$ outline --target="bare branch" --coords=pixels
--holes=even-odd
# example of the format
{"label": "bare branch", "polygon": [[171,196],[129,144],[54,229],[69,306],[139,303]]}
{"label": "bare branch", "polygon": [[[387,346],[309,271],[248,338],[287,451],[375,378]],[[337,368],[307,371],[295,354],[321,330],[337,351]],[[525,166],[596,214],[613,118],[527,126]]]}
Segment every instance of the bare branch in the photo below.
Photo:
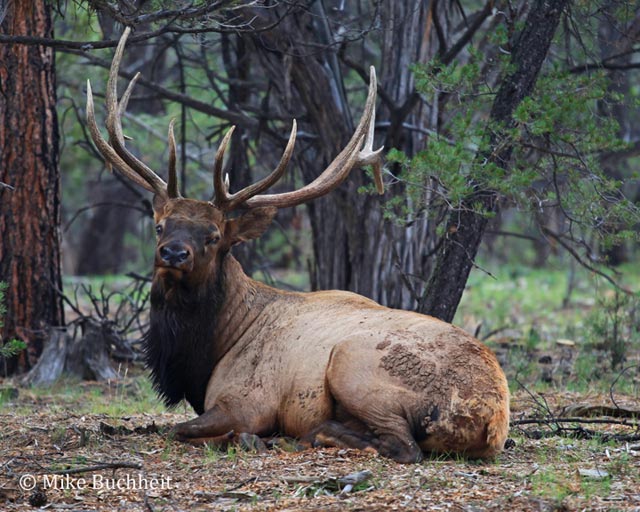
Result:
{"label": "bare branch", "polygon": [[580,254],[564,240],[561,234],[554,232],[545,226],[541,226],[541,229],[544,234],[552,238],[556,241],[575,258],[578,263],[587,269],[602,277],[619,290],[626,294],[632,295],[634,293],[629,290],[627,290],[622,287],[612,278],[602,271],[585,261]]}
{"label": "bare branch", "polygon": [[[447,48],[443,48],[440,52],[440,59],[442,63],[446,65],[451,63],[456,56],[460,53],[469,42],[473,36],[480,28],[486,19],[492,14],[494,6],[494,1],[488,1],[483,9],[473,16],[473,21],[467,30],[447,52],[443,51]],[[435,12],[434,14],[434,21],[435,19]]]}
{"label": "bare branch", "polygon": [[[172,91],[153,82],[141,76],[137,79],[137,83],[159,94],[162,98],[182,104],[200,112],[223,119],[231,123],[242,126],[248,129],[257,129],[260,121],[236,112],[217,108],[210,104],[197,100],[190,96]],[[69,50],[65,52],[86,57],[90,63],[99,65],[107,69],[111,67],[111,62],[94,56],[84,51]],[[120,69],[118,73],[119,76],[132,80],[136,73]]]}

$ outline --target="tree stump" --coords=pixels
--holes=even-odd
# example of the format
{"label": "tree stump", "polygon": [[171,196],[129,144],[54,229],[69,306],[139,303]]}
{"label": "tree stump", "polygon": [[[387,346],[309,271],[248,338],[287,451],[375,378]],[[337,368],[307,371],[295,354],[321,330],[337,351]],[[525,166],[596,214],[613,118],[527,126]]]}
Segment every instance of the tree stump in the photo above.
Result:
{"label": "tree stump", "polygon": [[110,322],[99,321],[92,318],[83,318],[80,323],[81,327],[81,336],[73,337],[66,330],[58,329],[52,329],[42,354],[37,363],[24,379],[23,383],[29,385],[44,386],[54,384],[63,374],[77,377],[83,380],[90,380],[103,381],[117,378],[119,374],[113,369],[109,356],[108,347],[120,345],[118,336],[114,331]]}

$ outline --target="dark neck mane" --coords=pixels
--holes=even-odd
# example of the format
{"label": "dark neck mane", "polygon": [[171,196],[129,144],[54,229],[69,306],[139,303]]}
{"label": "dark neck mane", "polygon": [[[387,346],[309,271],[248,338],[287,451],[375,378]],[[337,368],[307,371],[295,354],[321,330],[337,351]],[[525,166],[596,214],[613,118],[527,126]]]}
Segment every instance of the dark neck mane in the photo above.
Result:
{"label": "dark neck mane", "polygon": [[219,314],[225,299],[225,280],[221,271],[217,280],[197,292],[185,289],[175,290],[170,301],[166,299],[163,283],[154,280],[151,292],[150,328],[143,341],[146,363],[151,372],[154,387],[163,399],[167,406],[174,406],[185,398],[198,414],[203,414],[206,388],[214,367],[222,354],[216,354],[215,337]]}

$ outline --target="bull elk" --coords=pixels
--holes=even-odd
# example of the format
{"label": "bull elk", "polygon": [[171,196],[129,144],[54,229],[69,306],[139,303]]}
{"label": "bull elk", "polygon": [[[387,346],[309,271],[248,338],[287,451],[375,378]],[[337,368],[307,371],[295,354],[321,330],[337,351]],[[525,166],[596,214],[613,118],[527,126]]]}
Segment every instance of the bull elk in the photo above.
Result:
{"label": "bull elk", "polygon": [[113,58],[106,93],[108,141],[102,138],[95,119],[91,86],[87,84],[87,121],[94,142],[106,161],[135,183],[152,192],[157,239],[151,295],[150,329],[145,340],[146,358],[156,390],[170,407],[186,398],[199,416],[174,427],[175,438],[193,443],[226,441],[236,433],[270,436],[280,434],[297,438],[316,446],[338,446],[372,450],[403,463],[420,461],[425,452],[456,453],[472,457],[491,457],[502,450],[508,432],[509,396],[505,376],[491,351],[465,331],[428,316],[387,308],[359,295],[343,291],[300,293],[278,290],[247,277],[230,251],[233,245],[259,237],[269,226],[278,208],[294,206],[325,195],[342,183],[354,167],[373,165],[380,183],[381,150],[372,150],[376,83],[373,67],[365,110],[348,144],[313,182],[293,192],[262,194],[281,177],[291,157],[296,136],[296,121],[278,167],[264,179],[232,194],[223,176],[223,159],[233,128],[226,134],[215,156],[212,201],[181,198],[177,187],[175,138],[170,124],[168,183],[125,148],[121,122],[136,76],[118,102],[116,81],[129,30],[125,30]]}

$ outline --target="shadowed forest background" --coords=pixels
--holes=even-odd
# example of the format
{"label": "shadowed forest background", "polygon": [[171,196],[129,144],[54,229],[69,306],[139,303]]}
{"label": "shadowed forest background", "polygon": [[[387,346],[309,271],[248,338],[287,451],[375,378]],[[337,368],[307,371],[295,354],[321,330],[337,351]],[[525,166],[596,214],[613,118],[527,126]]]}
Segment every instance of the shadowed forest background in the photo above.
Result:
{"label": "shadowed forest background", "polygon": [[[188,198],[209,199],[213,191],[212,168],[215,151],[230,125],[236,126],[226,164],[232,192],[259,180],[276,167],[295,118],[299,126],[296,150],[286,175],[272,190],[282,193],[313,181],[347,142],[364,105],[370,64],[378,73],[378,100],[374,147],[385,146],[384,195],[377,195],[369,170],[354,170],[338,190],[307,205],[280,210],[271,229],[259,240],[233,249],[246,273],[277,287],[296,290],[341,289],[357,292],[388,306],[432,315],[467,329],[495,350],[516,396],[529,396],[533,405],[514,408],[520,420],[559,417],[564,403],[586,400],[604,416],[636,416],[640,379],[640,267],[638,263],[640,216],[640,10],[634,1],[517,1],[295,1],[291,2],[38,0],[0,3],[0,371],[0,404],[8,410],[40,392],[23,384],[58,385],[52,396],[82,380],[107,382],[106,396],[121,392],[123,410],[100,412],[121,418],[131,401],[164,415],[143,373],[139,342],[147,326],[148,290],[155,241],[150,195],[107,167],[90,140],[85,119],[86,80],[91,79],[101,124],[108,68],[123,26],[134,27],[120,70],[120,92],[137,71],[142,74],[123,120],[128,148],[161,175],[168,166],[167,126],[175,118],[181,193]],[[558,497],[532,492],[554,503],[583,492],[562,481]],[[570,434],[575,426],[560,422],[549,428],[553,434]],[[90,392],[74,396],[73,401],[95,406]],[[626,431],[608,434],[638,436],[637,418]],[[547,404],[538,394],[554,393]]]}

